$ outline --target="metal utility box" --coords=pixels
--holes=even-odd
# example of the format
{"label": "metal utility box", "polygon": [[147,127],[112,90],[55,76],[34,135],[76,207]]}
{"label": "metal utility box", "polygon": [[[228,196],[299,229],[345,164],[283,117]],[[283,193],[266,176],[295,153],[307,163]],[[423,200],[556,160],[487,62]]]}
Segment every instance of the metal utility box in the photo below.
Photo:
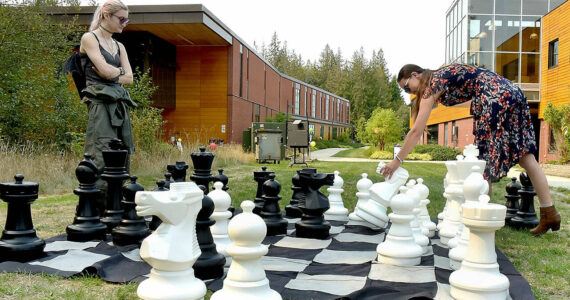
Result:
{"label": "metal utility box", "polygon": [[282,158],[281,154],[282,136],[282,131],[277,129],[259,129],[255,131],[255,142],[256,150],[255,152],[256,156],[256,160],[259,162],[269,160],[273,160],[274,164],[277,160],[279,163]]}
{"label": "metal utility box", "polygon": [[285,156],[285,152],[286,144],[285,146],[286,122],[253,122],[251,128],[250,140],[251,150],[255,153],[257,153],[256,145],[255,140],[255,131],[258,130],[273,129],[281,131],[281,136],[283,137],[281,145],[281,156],[280,154],[281,161]]}
{"label": "metal utility box", "polygon": [[309,130],[308,121],[298,120],[293,121],[287,124],[287,145],[290,147],[295,147],[299,148],[306,147],[308,148],[309,142]]}

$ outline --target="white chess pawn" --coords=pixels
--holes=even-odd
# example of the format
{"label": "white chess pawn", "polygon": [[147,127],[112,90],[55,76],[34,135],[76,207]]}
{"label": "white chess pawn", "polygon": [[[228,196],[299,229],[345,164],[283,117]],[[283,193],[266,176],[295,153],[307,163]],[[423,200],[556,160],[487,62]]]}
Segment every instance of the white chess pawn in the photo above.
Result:
{"label": "white chess pawn", "polygon": [[429,239],[422,233],[421,228],[419,224],[419,214],[421,210],[419,206],[420,196],[419,192],[414,188],[416,181],[412,179],[405,185],[409,188],[405,194],[413,200],[413,205],[412,214],[413,218],[410,223],[410,224],[415,242],[422,248],[423,254],[427,254],[428,250]]}
{"label": "white chess pawn", "polygon": [[[448,245],[449,240],[455,237],[461,223],[460,210],[464,200],[462,188],[462,181],[459,176],[457,161],[448,161],[445,163],[448,171],[448,185],[445,190],[447,197],[449,203],[441,226],[438,225],[439,229],[439,233],[441,244]],[[458,161],[464,157],[458,156]]]}
{"label": "white chess pawn", "polygon": [[473,201],[467,202],[463,205],[463,224],[469,228],[470,232],[469,244],[467,248],[467,252],[459,270],[452,272],[449,278],[451,296],[456,299],[507,299],[508,296],[509,280],[506,276],[500,273],[495,248],[495,232],[505,225],[506,206],[492,203],[488,203],[489,199],[489,195],[481,195],[478,202]]}
{"label": "white chess pawn", "polygon": [[152,192],[145,191],[137,192],[135,198],[137,215],[141,216],[156,215],[162,220],[162,224],[149,236],[143,240],[140,250],[140,257],[152,266],[150,277],[138,285],[137,296],[143,299],[202,299],[206,293],[206,285],[194,276],[193,265],[201,253],[196,234],[196,218],[202,206],[203,193],[194,182],[180,182],[170,184],[170,191]]}
{"label": "white chess pawn", "polygon": [[210,299],[215,300],[254,299],[265,300],[282,299],[280,295],[275,291],[271,289],[260,258],[268,253],[268,246],[261,243],[265,237],[267,232],[267,227],[262,218],[251,212],[255,206],[252,201],[246,200],[241,203],[243,213],[235,216],[229,223],[229,235],[233,243],[226,248],[226,252],[230,254],[233,259],[223,284],[223,288],[212,295]]}
{"label": "white chess pawn", "polygon": [[210,228],[217,252],[225,256],[226,258],[226,266],[229,266],[231,262],[231,257],[226,253],[225,248],[232,243],[228,234],[228,220],[231,218],[232,214],[228,209],[231,203],[231,198],[227,192],[223,190],[223,184],[220,180],[214,183],[214,189],[207,195],[213,200],[215,208],[211,216],[211,218],[215,220],[215,224],[210,227]]}
{"label": "white chess pawn", "polygon": [[329,196],[328,196],[330,207],[325,213],[325,219],[330,220],[337,220],[346,221],[348,214],[348,209],[344,207],[343,201],[341,195],[344,191],[343,187],[344,181],[339,175],[339,171],[335,170],[334,173],[334,181],[333,185],[327,189]]}
{"label": "white chess pawn", "polygon": [[[428,212],[427,205],[431,202],[427,198],[429,195],[429,190],[427,186],[423,184],[423,179],[418,177],[417,184],[413,187],[420,193],[420,207],[421,211],[419,216],[420,220],[420,224],[422,228],[422,232],[430,238],[435,235],[436,223],[432,222]],[[427,231],[427,234],[424,232]]]}
{"label": "white chess pawn", "polygon": [[401,193],[392,197],[391,203],[392,211],[389,215],[392,224],[384,242],[380,243],[377,248],[378,258],[379,262],[391,265],[406,266],[414,266],[420,264],[423,251],[421,247],[415,242],[410,224],[413,217],[412,213],[414,201],[408,194],[402,192],[408,190],[403,186],[399,188]]}
{"label": "white chess pawn", "polygon": [[358,191],[356,195],[358,199],[357,203],[353,212],[348,216],[351,221],[362,222],[366,222],[362,218],[358,216],[359,206],[362,206],[365,202],[369,201],[370,197],[369,190],[372,185],[373,184],[371,180],[367,178],[368,174],[366,173],[361,173],[362,178],[358,181],[356,186]]}

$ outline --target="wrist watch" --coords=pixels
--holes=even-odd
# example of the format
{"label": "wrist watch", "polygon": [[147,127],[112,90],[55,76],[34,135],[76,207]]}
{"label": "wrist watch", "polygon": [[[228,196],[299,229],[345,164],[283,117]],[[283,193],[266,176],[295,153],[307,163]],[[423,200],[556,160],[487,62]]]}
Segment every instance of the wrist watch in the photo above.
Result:
{"label": "wrist watch", "polygon": [[125,75],[126,72],[124,68],[122,67],[118,67],[119,71],[120,71],[120,75]]}

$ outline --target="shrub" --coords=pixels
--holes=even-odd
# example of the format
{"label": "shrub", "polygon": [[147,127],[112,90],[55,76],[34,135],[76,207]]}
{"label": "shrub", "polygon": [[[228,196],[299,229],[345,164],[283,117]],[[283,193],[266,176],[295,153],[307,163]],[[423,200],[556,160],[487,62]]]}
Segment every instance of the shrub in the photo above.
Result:
{"label": "shrub", "polygon": [[555,139],[556,145],[556,150],[560,156],[561,162],[565,162],[570,160],[570,105],[567,105],[555,107],[550,102],[546,108],[544,112],[544,119],[549,125],[553,133]]}
{"label": "shrub", "polygon": [[389,159],[393,159],[393,153],[387,151],[379,150],[377,151],[376,151],[371,155],[370,156],[371,159],[385,159],[383,160]]}
{"label": "shrub", "polygon": [[417,145],[412,149],[411,153],[425,154],[429,154],[432,158],[432,160],[440,161],[455,160],[457,155],[461,154],[461,151],[456,149],[444,146],[433,144],[423,144],[421,145]]}
{"label": "shrub", "polygon": [[405,158],[409,160],[414,160],[429,161],[433,160],[432,156],[428,153],[422,153],[424,154],[416,153],[411,153]]}

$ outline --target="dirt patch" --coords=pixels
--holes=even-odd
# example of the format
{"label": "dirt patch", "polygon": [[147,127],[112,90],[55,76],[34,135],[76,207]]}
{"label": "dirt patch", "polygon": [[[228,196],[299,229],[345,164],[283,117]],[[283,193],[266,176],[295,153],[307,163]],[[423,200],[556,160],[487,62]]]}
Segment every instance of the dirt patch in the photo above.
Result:
{"label": "dirt patch", "polygon": [[554,176],[565,177],[570,178],[570,164],[561,165],[547,164],[541,164],[541,166],[545,174],[548,175]]}

